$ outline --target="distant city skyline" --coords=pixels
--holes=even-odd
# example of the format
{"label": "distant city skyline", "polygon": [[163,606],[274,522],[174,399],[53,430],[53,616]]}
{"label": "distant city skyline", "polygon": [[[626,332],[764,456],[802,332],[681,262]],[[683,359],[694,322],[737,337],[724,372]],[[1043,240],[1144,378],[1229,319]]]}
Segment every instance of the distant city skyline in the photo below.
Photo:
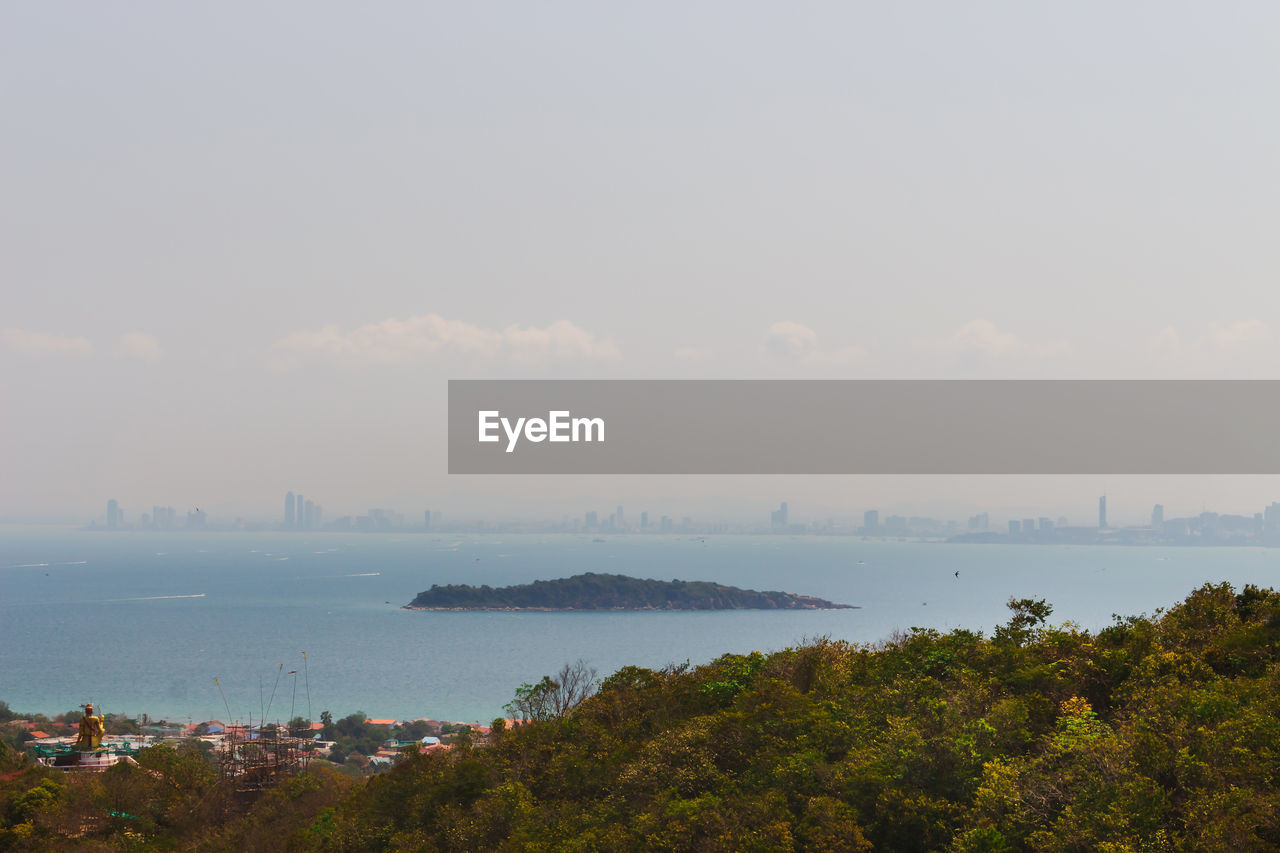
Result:
{"label": "distant city skyline", "polygon": [[[323,522],[319,506],[290,491],[285,494],[283,515],[275,521],[240,517],[208,520],[207,511],[199,509],[187,513],[185,528],[203,530],[276,530],[290,532],[383,532],[413,530],[424,532],[507,532],[740,534],[765,533],[802,535],[813,534],[944,539],[953,541],[1100,544],[1260,544],[1280,546],[1280,500],[1248,515],[1205,510],[1191,516],[1166,519],[1163,504],[1153,505],[1146,524],[1115,526],[1108,521],[1106,495],[1098,497],[1097,526],[1073,524],[1067,516],[1008,518],[1003,532],[987,510],[963,519],[891,514],[882,517],[879,509],[864,510],[860,525],[855,517],[828,515],[793,521],[788,500],[758,519],[656,515],[658,521],[650,526],[650,509],[640,511],[638,526],[628,524],[624,504],[605,517],[597,510],[562,514],[557,522],[544,517],[449,517],[438,509],[422,510],[420,525],[414,515],[380,507]],[[151,515],[143,513],[137,522],[128,522],[120,502],[111,498],[106,505],[106,530],[176,530],[172,508],[153,507]],[[97,528],[97,519],[88,528]]]}

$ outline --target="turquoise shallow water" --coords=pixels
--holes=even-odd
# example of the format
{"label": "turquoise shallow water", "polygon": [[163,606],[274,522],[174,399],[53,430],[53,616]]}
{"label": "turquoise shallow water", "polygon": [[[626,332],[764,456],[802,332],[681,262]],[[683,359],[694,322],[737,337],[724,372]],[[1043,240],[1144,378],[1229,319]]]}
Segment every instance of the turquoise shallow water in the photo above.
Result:
{"label": "turquoise shallow water", "polygon": [[[868,643],[910,626],[988,630],[1006,619],[1008,597],[1045,597],[1055,606],[1054,623],[1070,619],[1092,629],[1109,623],[1113,613],[1134,614],[1169,606],[1203,582],[1280,584],[1280,550],[1245,548],[1132,548],[922,544],[833,537],[739,536],[616,536],[602,542],[571,535],[385,535],[260,533],[115,533],[35,528],[0,529],[0,697],[16,710],[60,713],[90,700],[106,710],[179,720],[227,717],[214,678],[219,680],[236,719],[260,715],[259,679],[269,695],[279,670],[299,669],[295,699],[293,675],[282,676],[270,718],[308,713],[301,650],[306,650],[312,717],[327,709],[339,717],[360,709],[373,717],[429,717],[488,722],[518,687],[581,657],[605,675],[626,664],[657,667],[687,660],[699,664],[725,652],[778,649],[819,634]],[[744,587],[798,592],[861,606],[856,610],[785,612],[643,613],[414,613],[400,608],[432,583],[512,584],[585,571],[722,582]]]}

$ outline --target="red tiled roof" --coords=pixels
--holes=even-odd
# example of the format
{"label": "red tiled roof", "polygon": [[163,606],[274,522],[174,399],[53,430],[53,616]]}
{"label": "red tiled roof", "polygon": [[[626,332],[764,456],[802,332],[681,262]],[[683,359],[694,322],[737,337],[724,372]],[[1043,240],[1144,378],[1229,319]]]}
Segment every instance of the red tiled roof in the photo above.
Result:
{"label": "red tiled roof", "polygon": [[397,722],[393,719],[378,719],[366,718],[364,722],[368,724],[382,726],[392,726]]}

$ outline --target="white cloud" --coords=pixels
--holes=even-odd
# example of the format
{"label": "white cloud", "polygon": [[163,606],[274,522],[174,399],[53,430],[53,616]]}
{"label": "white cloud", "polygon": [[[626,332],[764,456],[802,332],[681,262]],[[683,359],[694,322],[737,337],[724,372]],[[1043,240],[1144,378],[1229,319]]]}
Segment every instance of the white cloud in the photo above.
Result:
{"label": "white cloud", "polygon": [[1158,333],[1147,340],[1147,350],[1149,358],[1162,359],[1174,357],[1180,353],[1183,346],[1180,333],[1175,326],[1167,326]]}
{"label": "white cloud", "polygon": [[765,348],[772,355],[778,358],[797,359],[812,355],[817,349],[817,335],[811,328],[791,321],[779,321],[770,326],[765,335]]}
{"label": "white cloud", "polygon": [[1213,323],[1201,334],[1195,337],[1184,336],[1180,330],[1171,325],[1146,340],[1146,354],[1149,364],[1163,374],[1197,378],[1224,377],[1242,378],[1254,375],[1272,377],[1274,360],[1268,357],[1272,336],[1268,325],[1254,319],[1229,324]]}
{"label": "white cloud", "polygon": [[62,355],[79,356],[88,355],[92,350],[92,343],[87,338],[34,332],[16,328],[5,328],[0,333],[0,338],[9,349],[31,355]]}
{"label": "white cloud", "polygon": [[135,332],[123,334],[120,338],[117,347],[117,352],[124,356],[148,360],[153,360],[163,357],[163,351],[155,337],[145,333]]}
{"label": "white cloud", "polygon": [[439,355],[459,355],[485,361],[501,361],[516,364],[539,364],[576,361],[612,361],[620,358],[619,349],[610,341],[601,339],[571,322],[562,320],[541,328],[512,325],[502,329],[487,328],[430,313],[403,319],[391,318],[345,331],[336,325],[327,325],[315,330],[295,332],[274,343],[270,348],[277,366],[287,367],[309,358],[319,357],[350,364],[395,364],[412,362]]}
{"label": "white cloud", "polygon": [[978,318],[967,323],[950,336],[938,342],[942,350],[957,356],[977,356],[989,359],[1012,358],[1041,358],[1069,353],[1072,347],[1064,340],[1049,340],[1034,345],[1029,344],[1016,334],[1002,331],[991,322],[983,318]]}
{"label": "white cloud", "polygon": [[1229,348],[1250,342],[1264,340],[1270,336],[1270,331],[1265,324],[1255,319],[1251,319],[1224,326],[1217,324],[1213,324],[1206,336],[1202,339],[1205,344],[1221,348]]}
{"label": "white cloud", "polygon": [[1227,325],[1212,323],[1205,333],[1190,341],[1185,341],[1179,329],[1171,325],[1147,339],[1147,348],[1149,356],[1170,358],[1182,355],[1203,357],[1213,353],[1228,353],[1248,345],[1268,340],[1271,336],[1269,326],[1257,320],[1251,319]]}
{"label": "white cloud", "polygon": [[962,353],[976,352],[991,357],[1018,355],[1026,351],[1026,346],[1020,338],[1012,333],[1000,332],[994,324],[987,320],[979,318],[972,321],[962,327],[945,341],[949,349]]}
{"label": "white cloud", "polygon": [[773,359],[815,365],[834,365],[849,364],[866,359],[868,352],[857,345],[833,349],[824,349],[819,345],[817,333],[805,325],[790,321],[780,321],[772,324],[767,330],[764,341],[764,349]]}

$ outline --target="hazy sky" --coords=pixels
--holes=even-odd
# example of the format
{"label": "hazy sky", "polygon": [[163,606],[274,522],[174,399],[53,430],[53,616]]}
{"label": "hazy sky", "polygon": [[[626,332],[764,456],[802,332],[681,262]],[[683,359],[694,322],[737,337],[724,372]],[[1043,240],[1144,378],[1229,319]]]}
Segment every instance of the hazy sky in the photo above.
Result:
{"label": "hazy sky", "polygon": [[153,504],[275,514],[287,488],[316,496],[329,516],[377,505],[483,508],[492,496],[582,504],[644,499],[700,507],[717,498],[847,508],[933,501],[979,506],[1082,506],[1081,522],[1102,490],[1137,521],[1161,498],[1175,511],[1245,510],[1280,496],[1280,478],[446,478],[444,386],[449,377],[816,377],[1277,378],[1280,312],[1275,230],[1280,218],[1280,7],[1270,3],[737,3],[3,3],[0,16],[0,517],[93,516],[113,496],[135,517]]}

